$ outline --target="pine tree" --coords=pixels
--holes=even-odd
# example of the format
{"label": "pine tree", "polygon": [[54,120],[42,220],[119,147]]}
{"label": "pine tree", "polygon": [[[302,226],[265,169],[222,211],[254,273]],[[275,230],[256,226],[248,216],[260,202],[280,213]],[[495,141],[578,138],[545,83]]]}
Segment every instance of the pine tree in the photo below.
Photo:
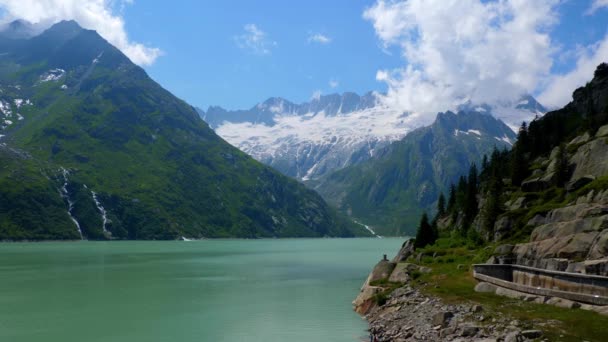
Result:
{"label": "pine tree", "polygon": [[435,234],[431,225],[428,220],[428,216],[425,212],[421,218],[420,224],[417,231],[414,247],[418,248],[422,248],[426,246],[434,243],[436,239]]}
{"label": "pine tree", "polygon": [[438,199],[437,210],[437,217],[439,217],[439,218],[444,216],[446,212],[445,203],[445,198],[442,192],[440,195]]}
{"label": "pine tree", "polygon": [[447,210],[450,214],[451,213],[454,211],[456,202],[456,188],[454,184],[451,184],[450,189],[448,202],[447,206]]}
{"label": "pine tree", "polygon": [[513,149],[513,153],[511,163],[511,181],[514,186],[520,186],[523,181],[527,176],[529,167],[528,166],[528,162],[525,154],[529,151],[529,138],[526,124],[527,123],[523,122],[519,130],[517,140]]}
{"label": "pine tree", "polygon": [[484,209],[483,222],[483,227],[488,233],[493,233],[495,223],[498,217],[502,212],[502,208],[500,199],[500,195],[502,192],[502,181],[498,178],[495,177],[490,180],[490,182],[487,199]]}
{"label": "pine tree", "polygon": [[472,222],[478,211],[478,204],[477,200],[478,188],[478,176],[476,164],[472,164],[469,173],[465,197],[464,209],[465,215],[465,231],[468,227],[467,226]]}

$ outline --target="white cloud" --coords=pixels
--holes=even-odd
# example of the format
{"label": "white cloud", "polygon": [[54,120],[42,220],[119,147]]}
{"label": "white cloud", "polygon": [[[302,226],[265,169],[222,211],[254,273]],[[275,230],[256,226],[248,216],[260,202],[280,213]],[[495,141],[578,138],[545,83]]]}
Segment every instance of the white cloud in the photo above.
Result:
{"label": "white cloud", "polygon": [[594,13],[598,10],[605,7],[608,7],[608,0],[593,0],[593,1],[590,7],[587,11],[586,14],[590,15]]}
{"label": "white cloud", "polygon": [[332,39],[329,37],[325,35],[318,33],[316,34],[311,34],[308,38],[308,42],[311,43],[327,44],[331,43]]}
{"label": "white cloud", "polygon": [[311,100],[317,100],[317,102],[320,98],[322,94],[321,90],[317,90],[313,91],[313,92],[311,96]]}
{"label": "white cloud", "polygon": [[153,64],[158,57],[162,55],[162,51],[157,48],[152,48],[140,43],[130,41],[126,32],[124,19],[112,10],[119,4],[121,8],[125,5],[132,4],[134,0],[4,0],[0,0],[0,6],[5,10],[5,15],[2,20],[7,21],[19,18],[35,23],[49,25],[62,20],[76,20],[83,28],[96,30],[99,34],[123,52],[135,63],[143,66]]}
{"label": "white cloud", "polygon": [[275,47],[278,44],[276,42],[269,39],[266,33],[259,28],[254,24],[248,24],[244,26],[244,33],[240,35],[235,37],[236,42],[238,47],[248,50],[255,54],[262,55],[267,55],[271,53],[271,49]]}
{"label": "white cloud", "polygon": [[331,79],[328,84],[330,88],[332,88],[333,89],[338,87],[339,85],[339,81],[335,80],[336,79]]}
{"label": "white cloud", "polygon": [[546,88],[538,96],[539,101],[550,108],[558,108],[563,106],[569,102],[572,98],[572,92],[577,88],[586,84],[593,76],[595,69],[599,64],[608,60],[608,35],[606,35],[603,40],[585,49],[579,53],[574,69],[567,73],[552,76],[549,80]]}
{"label": "white cloud", "polygon": [[378,36],[385,48],[398,47],[406,64],[397,70],[378,70],[376,78],[389,86],[384,100],[386,104],[404,111],[432,114],[454,108],[463,101],[470,100],[475,103],[496,103],[517,100],[522,94],[535,92],[541,82],[549,76],[552,64],[553,47],[548,31],[557,21],[556,6],[560,0],[507,0],[490,2],[478,0],[425,0],[391,1],[379,0],[364,12],[364,18],[371,21]]}

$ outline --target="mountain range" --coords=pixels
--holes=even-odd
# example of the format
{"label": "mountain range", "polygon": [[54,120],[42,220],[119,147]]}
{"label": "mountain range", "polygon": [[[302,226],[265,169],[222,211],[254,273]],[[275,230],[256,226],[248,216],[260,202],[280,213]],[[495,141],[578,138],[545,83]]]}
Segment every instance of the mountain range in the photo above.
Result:
{"label": "mountain range", "polygon": [[[274,97],[256,105],[252,109],[231,111],[218,107],[210,107],[205,111],[198,109],[200,115],[223,139],[262,162],[291,177],[304,181],[316,180],[343,168],[360,163],[372,157],[385,147],[404,138],[409,132],[432,123],[436,115],[423,115],[403,112],[385,104],[380,94],[370,92],[362,96],[352,93],[336,94],[320,96],[302,104],[296,104],[281,98]],[[458,110],[475,111],[494,116],[506,122],[513,130],[517,130],[522,121],[528,121],[536,115],[541,115],[547,110],[531,96],[523,96],[519,101],[492,106],[467,103],[459,106]]]}
{"label": "mountain range", "polygon": [[399,141],[391,144],[369,159],[330,174],[317,181],[314,187],[324,198],[347,214],[368,225],[372,225],[378,234],[395,235],[413,234],[422,211],[432,211],[441,192],[447,195],[450,184],[456,182],[459,176],[467,172],[472,163],[480,164],[484,155],[490,155],[494,148],[508,150],[515,141],[516,136],[511,128],[498,119],[478,109],[439,113],[432,125],[414,130]]}
{"label": "mountain range", "polygon": [[94,31],[82,29],[75,21],[63,21],[36,35],[22,22],[11,23],[0,35],[0,175],[0,240],[84,239],[163,239],[217,237],[293,237],[352,236],[366,232],[337,215],[318,194],[262,164],[222,140],[199,116],[195,109],[165,90],[123,54]]}

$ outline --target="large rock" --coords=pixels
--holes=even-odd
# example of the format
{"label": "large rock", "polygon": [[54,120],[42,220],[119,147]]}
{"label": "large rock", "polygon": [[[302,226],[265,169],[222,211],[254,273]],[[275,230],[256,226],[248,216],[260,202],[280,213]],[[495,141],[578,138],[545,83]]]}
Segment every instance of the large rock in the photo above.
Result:
{"label": "large rock", "polygon": [[393,263],[397,263],[405,261],[411,256],[412,256],[415,250],[414,244],[414,240],[412,239],[408,239],[408,240],[404,242],[401,248],[397,254],[393,259],[392,261]]}
{"label": "large rock", "polygon": [[495,293],[497,289],[498,288],[494,285],[489,283],[484,282],[480,282],[474,287],[475,292],[484,293]]}
{"label": "large rock", "polygon": [[549,299],[545,302],[547,304],[570,309],[576,308],[580,308],[581,304],[580,303],[561,298],[554,297]]}
{"label": "large rock", "polygon": [[384,289],[370,284],[374,282],[385,279],[388,279],[395,268],[395,263],[390,262],[387,260],[381,260],[374,268],[367,278],[355,300],[352,303],[355,311],[360,314],[364,315],[374,308],[376,304],[373,297]]}
{"label": "large rock", "polygon": [[578,179],[584,176],[590,175],[595,177],[599,177],[608,174],[608,162],[604,162],[608,160],[608,143],[606,142],[606,138],[597,138],[584,145],[579,147],[575,154],[571,158],[570,160],[575,166],[571,179]]}
{"label": "large rock", "polygon": [[582,188],[583,187],[596,179],[596,177],[592,175],[586,175],[579,178],[573,178],[566,186],[567,191],[572,192]]}
{"label": "large rock", "polygon": [[398,263],[392,272],[388,280],[391,282],[399,282],[404,283],[409,281],[410,279],[410,273],[412,270],[412,266],[416,266],[415,265],[407,263]]}
{"label": "large rock", "polygon": [[395,268],[396,264],[392,262],[386,260],[382,260],[376,264],[369,277],[368,282],[370,283],[384,279],[388,279]]}
{"label": "large rock", "polygon": [[588,132],[585,133],[576,137],[570,142],[569,141],[568,146],[574,146],[583,144],[588,142],[591,138]]}
{"label": "large rock", "polygon": [[596,133],[595,136],[598,137],[603,137],[608,136],[608,125],[603,125],[605,126],[600,127]]}
{"label": "large rock", "polygon": [[434,315],[432,319],[432,325],[435,326],[440,326],[444,327],[448,325],[449,322],[454,315],[452,312],[446,312],[448,311],[444,312],[439,312]]}

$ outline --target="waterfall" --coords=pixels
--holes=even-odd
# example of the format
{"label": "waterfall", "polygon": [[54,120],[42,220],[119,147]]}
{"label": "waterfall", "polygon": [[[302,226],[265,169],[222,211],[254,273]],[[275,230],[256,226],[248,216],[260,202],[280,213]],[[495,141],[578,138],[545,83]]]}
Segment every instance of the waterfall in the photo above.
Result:
{"label": "waterfall", "polygon": [[76,218],[72,215],[73,206],[74,202],[70,200],[68,189],[67,191],[68,181],[69,171],[62,167],[61,170],[63,176],[64,182],[64,183],[61,189],[60,194],[68,203],[68,214],[76,226],[78,231],[82,241],[83,239],[84,241],[84,236],[82,232],[81,227],[79,223]]}
{"label": "waterfall", "polygon": [[97,193],[91,190],[92,197],[95,203],[97,208],[100,212],[102,217],[102,223],[103,221],[102,228],[103,230],[106,235],[111,235],[111,233],[107,230],[106,226],[108,221],[107,218],[107,213],[105,209],[101,204],[97,197]]}
{"label": "waterfall", "polygon": [[382,238],[383,237],[379,235],[370,227],[369,226],[355,220],[352,220],[357,224],[358,224],[362,226],[367,230],[373,235],[378,238]]}

